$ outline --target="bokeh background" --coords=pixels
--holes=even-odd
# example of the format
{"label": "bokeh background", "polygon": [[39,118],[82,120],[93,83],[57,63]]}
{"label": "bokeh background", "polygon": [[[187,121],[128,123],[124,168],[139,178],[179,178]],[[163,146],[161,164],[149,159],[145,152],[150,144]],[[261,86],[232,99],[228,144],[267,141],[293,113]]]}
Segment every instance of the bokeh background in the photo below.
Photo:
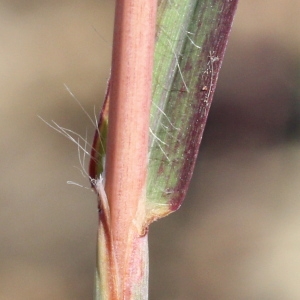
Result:
{"label": "bokeh background", "polygon": [[[190,190],[182,208],[174,214],[153,224],[150,229],[150,299],[171,300],[199,299],[220,300],[291,300],[300,299],[300,68],[300,2],[296,0],[240,0],[232,32]],[[76,146],[43,123],[37,115],[73,130],[92,140],[93,126],[63,85],[66,84],[91,115],[100,109],[109,72],[114,4],[112,0],[0,0],[0,77],[1,178],[0,183],[0,300],[73,300],[92,299],[97,223],[96,197],[90,190],[65,184],[69,179],[88,187],[88,182],[77,168],[79,164]]]}

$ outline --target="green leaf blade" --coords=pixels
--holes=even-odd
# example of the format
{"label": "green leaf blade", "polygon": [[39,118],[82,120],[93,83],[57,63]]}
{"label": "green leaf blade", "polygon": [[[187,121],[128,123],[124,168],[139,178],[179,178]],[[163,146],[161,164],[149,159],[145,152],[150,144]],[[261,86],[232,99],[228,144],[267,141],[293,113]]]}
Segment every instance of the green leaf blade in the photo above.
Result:
{"label": "green leaf blade", "polygon": [[[151,116],[151,129],[152,137],[150,141],[150,157],[148,170],[147,193],[148,217],[150,222],[166,215],[179,208],[185,196],[192,175],[216,83],[227,42],[228,37],[237,3],[237,0],[229,1],[207,1],[192,1],[180,7],[180,1],[174,1],[162,4],[161,10],[169,10],[171,5],[178,6],[183,12],[182,23],[179,24],[178,14],[165,13],[160,15],[161,19],[158,24],[158,36],[155,54],[154,82],[153,91],[153,100]],[[179,32],[178,40],[169,38],[172,34],[173,30]],[[173,18],[174,22],[163,20],[168,17]],[[168,30],[167,25],[171,27],[169,35]]]}

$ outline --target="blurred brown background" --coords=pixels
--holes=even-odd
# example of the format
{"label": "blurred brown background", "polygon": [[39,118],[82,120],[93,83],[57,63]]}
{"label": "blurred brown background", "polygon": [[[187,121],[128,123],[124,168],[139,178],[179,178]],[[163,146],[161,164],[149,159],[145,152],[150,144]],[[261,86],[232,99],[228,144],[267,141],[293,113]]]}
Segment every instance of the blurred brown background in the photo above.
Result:
{"label": "blurred brown background", "polygon": [[[171,216],[153,224],[150,230],[150,299],[171,300],[197,299],[222,300],[232,299],[251,300],[300,300],[300,120],[300,49],[299,20],[300,4],[299,0],[271,1],[240,0],[237,13],[195,172],[188,196],[180,210]],[[90,113],[99,111],[109,71],[114,3],[110,0],[46,0],[1,0],[0,5],[1,114],[0,249],[0,300],[73,300],[92,299],[97,223],[96,198],[88,189],[67,185],[66,180],[73,180],[88,187],[88,182],[74,166],[79,166],[76,146],[41,122],[38,115],[49,121],[53,119],[60,124],[92,139],[93,127],[80,108],[65,89],[65,83]]]}

